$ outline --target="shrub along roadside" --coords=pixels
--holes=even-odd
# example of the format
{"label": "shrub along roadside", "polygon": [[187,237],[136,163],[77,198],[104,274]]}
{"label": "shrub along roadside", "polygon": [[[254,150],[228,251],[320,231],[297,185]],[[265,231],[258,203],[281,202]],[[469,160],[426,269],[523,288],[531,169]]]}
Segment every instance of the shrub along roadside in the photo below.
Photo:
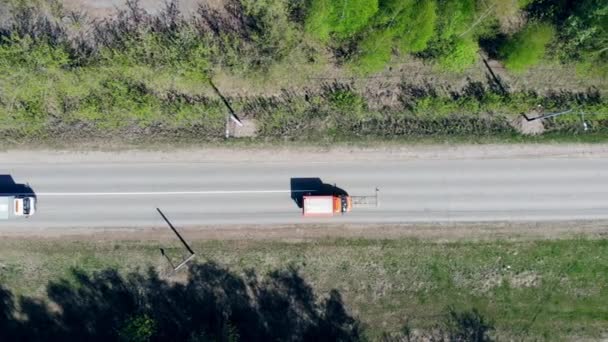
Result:
{"label": "shrub along roadside", "polygon": [[355,70],[364,74],[368,74],[382,69],[391,60],[393,49],[397,48],[403,54],[420,52],[426,49],[430,40],[434,35],[437,18],[436,8],[438,4],[433,0],[423,0],[419,1],[382,1],[380,9],[371,26],[364,34],[359,44],[358,54],[351,63]]}
{"label": "shrub along roadside", "polygon": [[[251,113],[257,120],[260,137],[291,140],[346,139],[365,136],[381,138],[436,136],[478,138],[496,136],[512,136],[518,134],[509,121],[523,113],[527,113],[539,104],[549,113],[571,108],[576,112],[587,112],[585,120],[590,124],[591,132],[602,135],[608,133],[608,108],[604,99],[592,89],[587,93],[553,93],[543,97],[533,92],[522,92],[503,94],[474,81],[462,89],[441,94],[433,88],[422,88],[402,83],[399,106],[380,110],[368,108],[367,100],[346,85],[336,84],[325,88],[324,94],[308,94],[305,98],[286,95],[281,98],[260,99],[244,105],[244,111]],[[556,118],[547,122],[547,133],[567,132],[572,133],[580,132],[582,128],[580,115],[575,114]]]}
{"label": "shrub along roadside", "polygon": [[[95,137],[136,139],[159,136],[179,136],[214,142],[223,136],[225,107],[209,88],[208,82],[219,69],[235,75],[264,74],[266,69],[299,52],[303,63],[314,63],[324,46],[308,44],[298,25],[306,27],[307,7],[279,0],[230,0],[222,10],[200,7],[194,20],[184,19],[173,2],[158,16],[147,15],[133,2],[115,18],[95,23],[90,36],[80,37],[74,27],[84,23],[65,15],[62,22],[23,2],[0,32],[0,134],[15,140],[88,138]],[[337,89],[317,89],[301,95],[257,98],[243,97],[229,99],[231,103],[257,122],[259,139],[313,140],[323,137],[328,140],[370,136],[384,138],[439,135],[472,137],[515,134],[508,120],[542,103],[547,110],[577,109],[587,111],[593,132],[605,132],[605,98],[580,94],[539,96],[533,92],[504,93],[494,90],[490,85],[439,93],[432,89],[410,89],[404,84],[398,95],[402,102],[387,108],[375,105],[379,99],[340,83]],[[314,3],[333,7],[326,22],[333,37],[327,46],[336,51],[348,52],[344,46],[366,46],[366,50],[357,52],[350,65],[365,72],[382,67],[397,49],[402,53],[416,53],[438,61],[446,69],[461,70],[476,59],[477,37],[488,26],[475,20],[476,1],[375,1],[361,0],[336,3],[319,1]],[[576,116],[556,118],[548,123],[550,131],[570,132],[580,125]],[[601,19],[601,12],[585,22],[589,26]],[[369,13],[351,12],[357,6],[371,9]]]}
{"label": "shrub along roadside", "polygon": [[[541,104],[548,113],[572,108],[576,111],[584,111],[593,134],[608,134],[608,107],[605,99],[592,89],[585,93],[552,93],[542,96],[533,92],[517,92],[504,94],[492,87],[478,82],[471,82],[460,90],[440,91],[431,87],[419,87],[403,83],[399,88],[399,103],[389,108],[370,108],[370,99],[347,83],[334,83],[323,86],[320,91],[309,91],[304,94],[285,93],[281,96],[229,98],[229,103],[247,118],[255,120],[258,128],[257,138],[265,140],[270,139],[308,141],[323,140],[327,141],[369,137],[385,139],[427,136],[454,136],[474,138],[517,135],[509,120]],[[1,135],[16,139],[37,140],[54,139],[79,140],[98,137],[120,137],[130,140],[163,136],[204,141],[215,141],[223,137],[226,109],[220,98],[179,92],[169,87],[152,89],[149,85],[157,82],[162,73],[153,74],[155,69],[123,67],[119,68],[81,68],[74,70],[48,68],[33,75],[26,72],[4,84],[9,91],[2,96],[7,116],[0,126]],[[579,115],[567,115],[547,122],[548,132],[580,132],[581,120]],[[193,81],[203,88],[209,88],[208,82]]]}
{"label": "shrub along roadside", "polygon": [[522,72],[526,70],[531,66],[538,64],[540,60],[544,55],[546,46],[555,38],[555,30],[551,25],[540,23],[533,23],[528,25],[525,29],[516,35],[504,45],[501,51],[505,59],[505,63],[506,67],[515,72]]}

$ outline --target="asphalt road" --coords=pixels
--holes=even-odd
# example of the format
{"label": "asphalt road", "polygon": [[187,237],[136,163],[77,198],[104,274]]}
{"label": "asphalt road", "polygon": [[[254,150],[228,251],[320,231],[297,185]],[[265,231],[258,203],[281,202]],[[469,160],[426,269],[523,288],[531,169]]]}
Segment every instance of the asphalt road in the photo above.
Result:
{"label": "asphalt road", "polygon": [[[98,160],[93,162],[81,160],[39,163],[35,161],[14,163],[4,160],[0,166],[0,175],[11,175],[17,183],[28,182],[38,195],[38,212],[31,218],[0,222],[0,228],[20,228],[156,227],[165,225],[155,209],[160,207],[176,226],[196,226],[220,224],[249,224],[343,222],[415,222],[604,219],[608,218],[608,158],[527,158],[523,159],[497,159],[350,161],[229,162],[213,163],[200,162],[192,163],[166,161],[152,162]],[[324,183],[335,184],[352,195],[371,195],[377,185],[380,189],[380,208],[359,208],[344,216],[325,218],[305,218],[291,197],[290,180],[298,177],[319,177]]]}

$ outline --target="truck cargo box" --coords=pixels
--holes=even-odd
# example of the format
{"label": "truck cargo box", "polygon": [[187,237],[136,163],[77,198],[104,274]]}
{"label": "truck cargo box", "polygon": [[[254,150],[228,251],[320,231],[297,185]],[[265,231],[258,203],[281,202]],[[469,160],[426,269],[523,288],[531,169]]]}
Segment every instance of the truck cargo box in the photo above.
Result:
{"label": "truck cargo box", "polygon": [[305,216],[326,215],[333,215],[334,211],[334,196],[303,196],[303,213]]}
{"label": "truck cargo box", "polygon": [[6,197],[0,197],[0,220],[5,220],[9,218],[10,214],[10,213],[12,209],[10,204],[12,203],[12,198]]}

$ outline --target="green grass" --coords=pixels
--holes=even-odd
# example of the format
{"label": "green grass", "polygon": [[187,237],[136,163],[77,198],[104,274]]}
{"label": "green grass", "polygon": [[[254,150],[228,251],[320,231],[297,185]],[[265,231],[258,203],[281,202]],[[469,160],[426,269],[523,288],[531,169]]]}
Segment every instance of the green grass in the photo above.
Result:
{"label": "green grass", "polygon": [[[417,240],[324,239],[298,243],[271,241],[195,241],[192,248],[200,254],[199,260],[208,259],[215,260],[237,272],[253,267],[261,275],[290,266],[295,266],[320,294],[334,288],[340,290],[346,304],[368,327],[367,334],[375,338],[386,332],[396,332],[407,322],[411,328],[430,329],[449,306],[462,310],[476,309],[496,327],[496,334],[503,339],[519,339],[564,340],[598,336],[608,328],[608,240],[575,239],[555,241],[502,241],[439,243]],[[137,241],[57,241],[3,239],[0,243],[0,283],[18,294],[43,296],[47,281],[70,276],[70,268],[81,266],[87,273],[109,267],[125,272],[150,266],[157,267],[165,264],[157,249],[162,245],[172,257],[179,257],[178,244]]]}
{"label": "green grass", "polygon": [[[584,78],[572,90],[558,91],[519,88],[504,95],[490,83],[470,81],[471,89],[457,89],[458,74],[474,72],[471,66],[481,66],[478,60],[479,41],[481,37],[497,49],[501,47],[508,67],[519,72],[542,60],[547,43],[552,50],[562,37],[554,24],[529,24],[521,31],[507,33],[513,38],[503,42],[491,4],[487,9],[474,0],[376,1],[370,0],[290,2],[283,0],[237,0],[232,5],[244,16],[241,24],[229,29],[219,20],[219,33],[201,32],[196,24],[205,20],[166,22],[167,15],[140,20],[126,13],[109,26],[132,27],[109,41],[97,37],[95,51],[74,50],[77,42],[43,31],[25,35],[6,25],[7,36],[0,41],[0,135],[11,141],[56,143],[96,139],[138,141],[152,140],[217,142],[223,138],[226,108],[208,84],[210,80],[216,81],[239,113],[256,120],[258,141],[332,142],[361,139],[393,139],[401,141],[459,139],[472,141],[497,140],[515,135],[507,121],[542,104],[547,111],[559,111],[569,108],[588,112],[592,135],[599,138],[608,131],[607,108],[604,85]],[[60,8],[37,0],[9,2],[13,11],[7,23],[32,14],[62,16]],[[551,121],[547,140],[572,139],[569,135],[578,134],[579,118],[575,115]],[[411,54],[428,61],[430,75],[412,85],[408,71],[398,70],[399,61],[413,58]],[[573,27],[577,37],[604,36],[594,28],[603,15],[602,8],[590,3],[582,7],[593,9],[594,17],[584,28]],[[518,14],[528,0],[506,5],[505,13]],[[590,58],[569,62],[590,75]],[[346,79],[369,74],[369,84]],[[402,82],[383,82],[385,77],[404,77]],[[52,18],[53,23],[70,22],[66,18]],[[336,91],[345,93],[342,98],[336,100]],[[550,6],[534,1],[530,6]],[[518,74],[517,78],[537,76]]]}
{"label": "green grass", "polygon": [[[6,90],[0,94],[0,132],[13,141],[43,142],[52,143],[52,139],[64,139],[67,143],[100,136],[129,140],[163,139],[165,135],[174,143],[191,140],[206,142],[218,141],[223,137],[226,109],[219,97],[214,94],[205,73],[173,73],[170,67],[139,65],[90,66],[71,69],[49,66],[35,72],[17,64],[12,69],[6,66],[0,68],[7,72],[0,79],[0,88]],[[385,109],[372,108],[373,98],[345,83],[336,83],[308,94],[307,98],[288,92],[272,97],[266,96],[234,97],[228,100],[238,112],[247,112],[257,123],[256,139],[266,141],[334,142],[361,139],[395,140],[406,142],[418,140],[444,140],[450,135],[455,140],[484,141],[517,135],[506,121],[542,103],[546,111],[557,111],[569,108],[586,112],[591,129],[588,135],[600,140],[606,133],[607,101],[599,94],[556,93],[550,97],[523,91],[502,95],[491,90],[487,84],[472,82],[465,87],[450,94],[430,88],[419,89],[404,82],[399,108]],[[545,141],[560,140],[572,141],[571,135],[579,135],[580,117],[576,115],[564,115],[551,122]],[[272,78],[286,70],[270,68]],[[261,78],[253,77],[243,84],[261,83]],[[514,141],[529,139],[524,137],[514,137]]]}

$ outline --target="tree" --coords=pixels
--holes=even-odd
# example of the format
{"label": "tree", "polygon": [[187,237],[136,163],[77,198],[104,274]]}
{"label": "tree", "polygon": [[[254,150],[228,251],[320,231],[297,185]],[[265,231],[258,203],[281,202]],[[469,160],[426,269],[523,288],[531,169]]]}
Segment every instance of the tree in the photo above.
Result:
{"label": "tree", "polygon": [[453,307],[449,307],[445,321],[445,329],[449,337],[449,341],[464,342],[490,342],[492,340],[489,334],[494,328],[491,322],[486,320],[477,309],[468,310],[460,312]]}
{"label": "tree", "polygon": [[608,5],[605,1],[593,0],[578,1],[574,10],[566,19],[561,26],[558,36],[560,41],[558,51],[561,60],[565,62],[575,61],[585,70],[587,74],[594,74],[608,75]]}
{"label": "tree", "polygon": [[344,39],[352,37],[365,27],[378,10],[378,0],[312,0],[305,25],[306,31],[323,42],[327,42],[332,34],[340,39]]}
{"label": "tree", "polygon": [[154,334],[155,328],[155,324],[153,320],[145,314],[141,315],[138,315],[127,321],[124,327],[121,328],[118,334],[121,340],[127,342],[148,342]]}
{"label": "tree", "polygon": [[359,52],[355,63],[358,70],[367,73],[382,69],[391,58],[393,48],[397,49],[402,53],[414,53],[424,50],[433,36],[437,17],[435,0],[386,0],[380,3],[380,10],[374,19],[372,27],[364,36],[359,45]]}
{"label": "tree", "polygon": [[433,0],[422,0],[416,2],[408,16],[403,16],[400,20],[402,23],[399,28],[399,32],[397,32],[398,46],[401,52],[415,53],[422,51],[427,48],[429,40],[433,37],[437,19],[437,3]]}
{"label": "tree", "polygon": [[437,60],[441,68],[452,71],[462,71],[477,61],[477,52],[478,48],[476,28],[474,22],[476,11],[476,4],[474,0],[442,0],[437,2],[437,14],[435,34],[428,42],[427,47],[424,51],[421,51],[420,56]]}
{"label": "tree", "polygon": [[361,323],[349,315],[337,291],[331,291],[327,299],[318,298],[311,287],[295,269],[275,270],[261,279],[251,270],[242,275],[234,273],[212,262],[191,266],[186,283],[177,283],[163,279],[151,268],[146,273],[134,272],[124,276],[111,268],[90,275],[75,269],[70,278],[52,282],[47,285],[48,302],[28,297],[20,297],[16,306],[10,292],[0,288],[0,341],[114,341],[118,340],[138,342],[151,341],[256,341],[345,340],[356,341],[362,339]]}
{"label": "tree", "polygon": [[523,30],[512,37],[500,50],[505,59],[505,63],[506,67],[516,72],[522,72],[531,66],[536,65],[544,55],[546,47],[554,38],[555,34],[555,30],[552,25],[545,23],[531,23]]}
{"label": "tree", "polygon": [[445,69],[451,71],[459,72],[463,71],[468,67],[475,63],[477,57],[478,45],[476,41],[471,38],[455,38],[451,43],[451,48],[447,54],[440,56],[438,61],[440,66]]}

